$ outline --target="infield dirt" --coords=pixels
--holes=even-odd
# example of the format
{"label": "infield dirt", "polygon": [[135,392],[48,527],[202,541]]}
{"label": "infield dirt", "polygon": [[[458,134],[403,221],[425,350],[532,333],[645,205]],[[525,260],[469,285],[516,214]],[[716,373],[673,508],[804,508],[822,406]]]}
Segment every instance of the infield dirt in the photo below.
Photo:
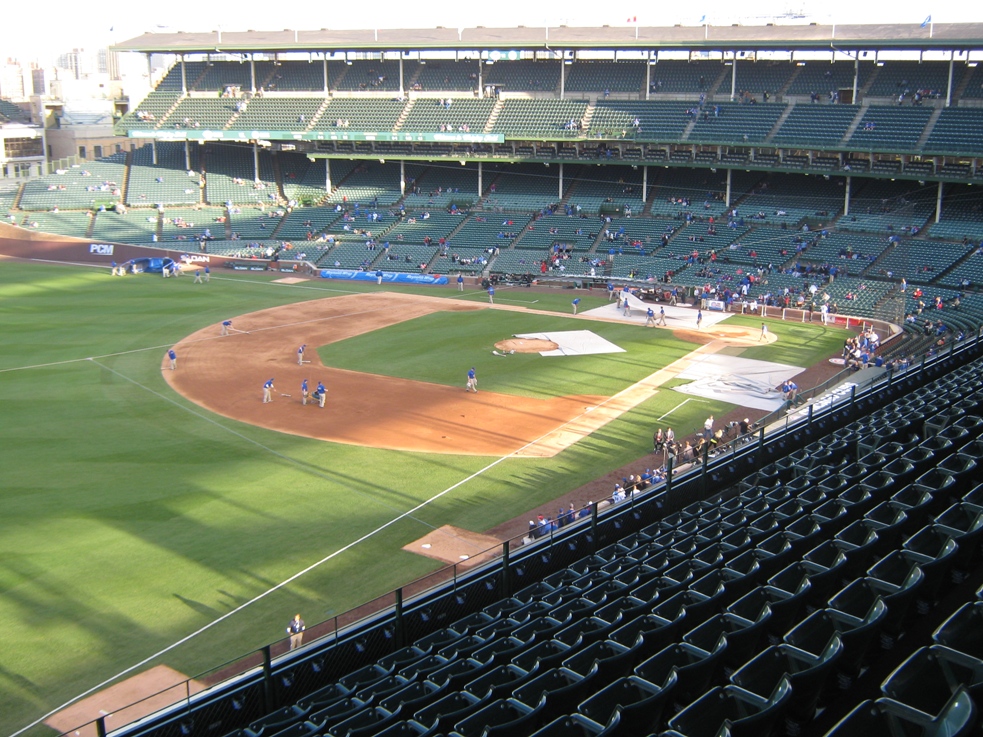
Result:
{"label": "infield dirt", "polygon": [[[335,297],[305,302],[234,316],[235,332],[221,337],[218,324],[195,332],[174,346],[180,358],[180,371],[162,371],[169,384],[188,399],[220,415],[281,432],[335,442],[396,450],[468,455],[552,457],[650,397],[691,363],[688,355],[611,397],[579,395],[540,399],[490,392],[466,393],[463,379],[460,387],[323,367],[315,351],[306,352],[312,361],[301,366],[296,361],[297,345],[322,346],[440,311],[466,312],[487,309],[521,310],[525,308],[489,306],[425,296],[382,293]],[[726,345],[754,345],[757,334],[744,327],[719,326],[705,331],[686,331],[685,338],[702,343],[691,356],[715,352]],[[322,409],[313,402],[301,405],[299,386],[308,377],[312,391],[319,380],[328,388],[326,407]],[[262,403],[262,386],[269,378],[275,378],[274,402]]]}

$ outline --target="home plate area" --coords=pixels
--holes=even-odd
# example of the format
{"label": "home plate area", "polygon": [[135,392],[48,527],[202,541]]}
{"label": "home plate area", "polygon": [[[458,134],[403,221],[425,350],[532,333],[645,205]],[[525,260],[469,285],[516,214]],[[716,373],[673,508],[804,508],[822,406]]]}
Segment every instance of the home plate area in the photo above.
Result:
{"label": "home plate area", "polygon": [[508,353],[538,353],[543,356],[566,356],[599,354],[625,352],[623,349],[589,330],[580,330],[543,333],[513,335],[511,339],[500,341],[495,344],[496,350]]}

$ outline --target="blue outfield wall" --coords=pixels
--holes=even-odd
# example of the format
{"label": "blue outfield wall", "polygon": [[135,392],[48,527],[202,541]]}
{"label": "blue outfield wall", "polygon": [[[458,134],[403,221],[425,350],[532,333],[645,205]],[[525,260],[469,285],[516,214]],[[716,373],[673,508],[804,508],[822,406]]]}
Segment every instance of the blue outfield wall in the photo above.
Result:
{"label": "blue outfield wall", "polygon": [[[448,285],[448,277],[439,275],[381,272],[382,282],[388,283],[421,284],[430,285]],[[338,269],[321,269],[319,274],[321,278],[377,282],[379,277],[379,272]]]}

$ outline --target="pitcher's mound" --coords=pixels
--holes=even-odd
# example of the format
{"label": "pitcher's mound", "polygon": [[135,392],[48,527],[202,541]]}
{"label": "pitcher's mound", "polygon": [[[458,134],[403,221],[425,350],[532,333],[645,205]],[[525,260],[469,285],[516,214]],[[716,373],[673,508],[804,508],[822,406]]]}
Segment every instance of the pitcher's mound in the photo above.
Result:
{"label": "pitcher's mound", "polygon": [[495,348],[503,352],[528,353],[528,354],[539,353],[558,350],[559,345],[553,341],[542,339],[516,338],[510,338],[496,343]]}
{"label": "pitcher's mound", "polygon": [[402,548],[407,551],[423,555],[452,564],[475,565],[496,557],[501,553],[502,541],[495,537],[448,525],[444,525]]}

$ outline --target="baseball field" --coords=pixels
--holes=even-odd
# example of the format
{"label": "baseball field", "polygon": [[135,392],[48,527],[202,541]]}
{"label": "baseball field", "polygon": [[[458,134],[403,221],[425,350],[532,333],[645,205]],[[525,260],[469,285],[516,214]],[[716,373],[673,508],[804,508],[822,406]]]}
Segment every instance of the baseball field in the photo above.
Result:
{"label": "baseball field", "polygon": [[[0,393],[3,409],[0,456],[0,732],[10,735],[100,684],[161,664],[192,677],[283,636],[287,621],[298,611],[310,625],[346,611],[444,565],[403,547],[447,525],[478,533],[500,525],[630,463],[645,465],[653,427],[671,423],[680,437],[733,409],[726,403],[674,393],[668,369],[708,343],[685,333],[570,315],[570,292],[499,289],[493,309],[482,291],[366,285],[316,280],[284,285],[265,275],[214,274],[209,284],[150,276],[110,277],[105,269],[5,261],[0,264]],[[840,351],[843,330],[775,322],[770,345],[727,348],[724,353],[806,367]],[[555,357],[492,354],[496,342],[514,335],[588,329],[625,352]],[[328,387],[326,408],[300,405],[300,380]],[[606,295],[582,294],[581,312],[606,304]],[[736,317],[727,322],[756,335],[760,321]],[[464,392],[466,371],[476,367],[479,395]],[[275,378],[274,402],[262,404],[262,384]],[[296,348],[306,342],[309,364],[297,364]],[[219,324],[232,318],[234,334],[219,337]],[[177,369],[171,372],[165,351],[177,351]],[[622,406],[611,398],[632,395]]]}

